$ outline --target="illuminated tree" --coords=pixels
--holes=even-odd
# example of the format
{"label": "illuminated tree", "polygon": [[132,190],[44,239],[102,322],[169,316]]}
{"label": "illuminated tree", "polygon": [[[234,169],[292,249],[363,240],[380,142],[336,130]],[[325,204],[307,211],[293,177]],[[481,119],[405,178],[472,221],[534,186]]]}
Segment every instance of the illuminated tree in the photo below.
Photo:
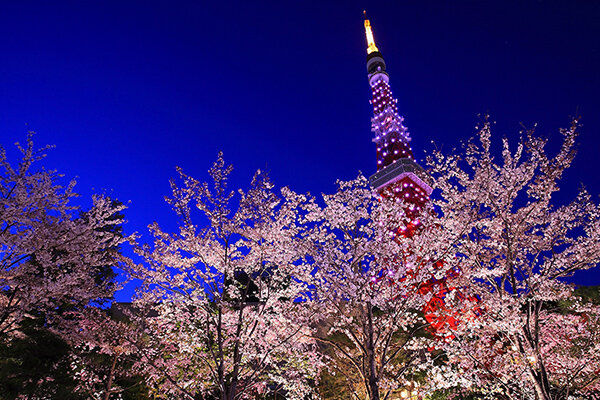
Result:
{"label": "illuminated tree", "polygon": [[147,350],[147,343],[142,327],[136,324],[137,320],[130,317],[134,311],[129,309],[128,303],[122,304],[113,303],[111,309],[90,309],[83,320],[79,321],[75,338],[72,345],[69,357],[71,374],[77,383],[73,391],[78,397],[89,399],[108,400],[112,398],[135,399],[140,400],[150,398],[148,389],[143,382],[145,373],[137,367],[136,361],[140,359],[140,354]]}
{"label": "illuminated tree", "polygon": [[94,303],[99,304],[110,298],[116,289],[111,267],[124,261],[119,251],[119,246],[129,239],[122,236],[119,228],[123,221],[120,213],[125,207],[104,196],[94,196],[92,208],[81,214],[71,201],[77,196],[73,191],[74,181],[65,186],[60,185],[61,176],[54,171],[34,168],[34,164],[45,156],[44,149],[35,150],[30,132],[25,148],[17,145],[22,154],[20,163],[13,167],[7,158],[5,150],[0,146],[0,164],[2,171],[0,178],[0,339],[4,340],[22,334],[21,325],[25,319],[44,318],[44,324],[58,332],[63,322],[72,322],[84,316],[85,307]]}
{"label": "illuminated tree", "polygon": [[[573,161],[577,122],[562,132],[565,141],[555,157],[548,157],[545,148],[546,142],[529,131],[513,152],[507,141],[503,140],[502,155],[499,162],[492,156],[490,125],[487,121],[479,132],[479,142],[470,143],[463,158],[435,153],[428,161],[436,179],[435,188],[441,190],[435,202],[441,213],[441,245],[454,249],[456,257],[450,261],[461,272],[454,280],[465,296],[457,296],[457,291],[445,297],[447,305],[462,311],[462,317],[452,339],[441,345],[456,368],[454,380],[440,379],[439,385],[458,385],[500,399],[518,398],[547,400],[589,395],[600,390],[600,366],[598,324],[599,307],[574,300],[572,286],[563,280],[577,271],[594,267],[600,260],[600,208],[583,189],[572,203],[560,206],[552,201],[564,172]],[[564,301],[573,302],[567,313],[557,307]]]}
{"label": "illuminated tree", "polygon": [[436,236],[435,219],[430,209],[419,215],[421,229],[418,235],[401,235],[417,215],[407,218],[407,206],[395,198],[383,198],[372,190],[365,178],[361,176],[352,182],[339,182],[339,190],[332,195],[323,195],[324,207],[313,200],[307,204],[304,222],[307,229],[302,250],[306,254],[304,266],[311,289],[311,301],[306,305],[315,309],[317,314],[315,337],[325,348],[328,355],[330,373],[344,376],[353,398],[381,399],[408,388],[421,394],[428,390],[424,377],[428,368],[432,366],[434,354],[427,351],[430,344],[426,329],[429,325],[420,311],[431,298],[432,292],[419,294],[420,287],[433,276],[443,276],[445,272],[433,259],[428,251],[429,244]]}
{"label": "illuminated tree", "polygon": [[306,288],[302,274],[294,264],[296,253],[296,208],[302,197],[284,189],[281,197],[275,194],[271,183],[262,171],[256,172],[248,192],[238,191],[237,207],[234,203],[234,193],[229,191],[227,182],[231,167],[226,165],[220,155],[210,172],[213,182],[212,188],[179,171],[183,186],[172,182],[173,195],[168,201],[181,219],[179,231],[172,234],[162,231],[156,223],[150,226],[155,243],[140,250],[147,266],[138,266],[133,273],[145,281],[134,304],[143,316],[150,349],[142,354],[141,364],[150,375],[150,384],[162,393],[186,398],[215,397],[224,400],[267,397],[276,393],[283,394],[289,399],[303,399],[312,389],[320,365],[313,342],[307,335],[307,310],[301,301]]}

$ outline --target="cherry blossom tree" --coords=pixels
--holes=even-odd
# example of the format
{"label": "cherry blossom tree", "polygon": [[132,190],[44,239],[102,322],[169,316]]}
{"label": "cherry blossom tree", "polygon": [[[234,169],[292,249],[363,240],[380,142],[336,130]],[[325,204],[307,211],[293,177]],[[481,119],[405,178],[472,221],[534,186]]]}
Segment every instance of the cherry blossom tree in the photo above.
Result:
{"label": "cherry blossom tree", "polygon": [[45,149],[35,149],[30,132],[26,146],[17,145],[23,156],[15,167],[9,162],[4,148],[0,147],[0,164],[2,171],[0,178],[0,339],[8,339],[22,333],[20,327],[24,319],[44,317],[45,325],[58,330],[61,322],[78,318],[90,304],[102,302],[111,297],[116,288],[111,267],[116,266],[124,261],[119,251],[119,245],[130,239],[123,236],[119,228],[123,221],[120,213],[125,207],[104,196],[94,196],[92,207],[82,214],[72,202],[77,195],[74,191],[74,180],[62,187],[61,176],[56,172],[38,168],[34,164],[45,156]]}
{"label": "cherry blossom tree", "polygon": [[130,317],[136,312],[131,310],[128,303],[114,303],[110,309],[91,308],[86,314],[86,318],[78,321],[77,334],[72,336],[76,339],[71,342],[71,351],[69,357],[71,373],[78,383],[73,392],[86,399],[108,400],[112,398],[120,398],[125,394],[129,398],[147,398],[149,389],[143,384],[144,376],[144,371],[137,368],[140,355],[147,350],[147,342],[142,328],[135,323],[138,319]]}
{"label": "cherry blossom tree", "polygon": [[[469,144],[463,157],[435,152],[428,160],[439,195],[434,201],[441,214],[438,250],[452,248],[457,256],[448,261],[461,271],[453,283],[461,290],[450,293],[445,299],[448,307],[461,311],[462,317],[451,341],[441,344],[454,366],[454,380],[440,374],[439,385],[456,385],[498,399],[537,399],[541,400],[578,398],[600,390],[599,369],[598,307],[574,301],[573,287],[563,280],[577,271],[594,267],[600,260],[600,208],[583,189],[570,204],[558,205],[555,199],[559,181],[573,160],[577,123],[575,119],[569,129],[562,130],[563,143],[555,156],[549,157],[545,149],[546,142],[529,131],[512,152],[506,139],[502,143],[502,154],[498,161],[493,155],[490,123],[486,121],[480,130],[478,140]],[[557,305],[565,301],[575,302],[568,312],[560,312]]]}
{"label": "cherry blossom tree", "polygon": [[[394,198],[383,199],[371,189],[366,179],[360,175],[355,181],[339,182],[339,189],[335,194],[323,196],[324,206],[320,206],[314,199],[306,204],[303,219],[306,229],[302,250],[306,253],[304,266],[311,290],[311,300],[308,305],[317,310],[318,320],[314,336],[325,348],[329,358],[330,374],[343,374],[354,399],[388,399],[394,393],[410,391],[421,394],[428,391],[424,377],[426,370],[433,365],[434,354],[427,351],[430,344],[427,333],[428,324],[421,311],[433,294],[418,291],[434,276],[444,277],[444,269],[428,250],[430,241],[435,239],[435,219],[430,209],[415,217],[407,215],[405,205]],[[398,233],[418,217],[423,228],[410,238]]]}
{"label": "cherry blossom tree", "polygon": [[313,390],[320,363],[307,328],[309,312],[302,302],[306,288],[301,271],[296,266],[296,209],[303,198],[286,189],[278,196],[267,176],[260,171],[256,173],[248,191],[239,190],[237,202],[227,185],[231,167],[225,166],[221,153],[210,171],[213,184],[202,183],[178,170],[183,185],[172,182],[173,196],[167,199],[180,218],[179,232],[165,233],[156,223],[150,226],[155,243],[139,250],[146,263],[134,268],[133,274],[145,281],[134,304],[142,316],[149,348],[142,355],[141,363],[150,377],[150,384],[163,394],[185,398],[214,397],[224,400],[267,397],[276,393],[283,394],[289,399],[302,399]]}

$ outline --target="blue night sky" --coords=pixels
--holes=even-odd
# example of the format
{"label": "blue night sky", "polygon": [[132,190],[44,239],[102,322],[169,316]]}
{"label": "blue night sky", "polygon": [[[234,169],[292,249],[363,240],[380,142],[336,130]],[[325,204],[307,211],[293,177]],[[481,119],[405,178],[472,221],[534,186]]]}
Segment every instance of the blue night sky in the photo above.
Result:
{"label": "blue night sky", "polygon": [[[379,49],[385,57],[393,91],[413,139],[412,146],[418,160],[436,144],[449,151],[474,134],[479,114],[489,113],[496,122],[496,135],[517,139],[519,130],[538,122],[538,133],[554,140],[551,150],[559,145],[558,129],[569,125],[571,115],[583,116],[578,157],[562,186],[561,201],[571,199],[583,183],[597,200],[600,188],[597,170],[600,128],[600,1],[392,1],[386,2],[230,1],[116,1],[0,1],[0,144],[9,148],[29,130],[37,131],[36,144],[56,144],[43,165],[77,179],[81,205],[89,206],[92,193],[106,193],[128,203],[126,232],[139,231],[147,241],[147,225],[155,220],[168,229],[176,228],[176,218],[162,198],[169,193],[169,180],[179,165],[190,175],[203,179],[220,149],[235,168],[231,184],[245,186],[256,168],[267,169],[277,186],[289,186],[296,191],[333,192],[335,179],[352,179],[360,171],[369,176],[375,169],[375,148],[371,142],[369,90],[365,67],[366,47],[361,10],[367,8]],[[576,277],[577,283],[600,284],[600,272],[587,272]]]}

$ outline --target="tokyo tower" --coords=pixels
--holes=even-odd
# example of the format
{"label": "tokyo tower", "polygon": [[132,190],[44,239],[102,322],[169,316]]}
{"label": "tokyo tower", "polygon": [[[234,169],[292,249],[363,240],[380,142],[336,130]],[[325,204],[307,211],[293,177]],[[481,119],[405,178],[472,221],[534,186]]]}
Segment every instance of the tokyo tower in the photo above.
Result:
{"label": "tokyo tower", "polygon": [[[410,144],[411,139],[408,130],[403,124],[404,118],[398,114],[397,101],[393,96],[389,83],[389,78],[383,56],[376,46],[370,22],[365,16],[364,24],[367,42],[367,65],[368,79],[372,92],[373,117],[371,119],[371,129],[374,134],[373,141],[376,145],[377,172],[369,178],[371,187],[385,198],[394,198],[399,202],[404,201],[407,216],[406,227],[401,227],[397,233],[406,237],[411,237],[418,231],[421,223],[418,218],[422,208],[429,202],[432,189],[428,182],[431,182],[430,178],[422,167],[415,161]],[[425,316],[434,332],[443,336],[445,329],[455,327],[457,321],[446,308],[444,302],[445,295],[454,288],[448,286],[448,279],[451,275],[441,279],[432,278],[416,290],[421,294],[433,291],[433,297],[423,309]],[[443,311],[447,316],[440,316],[439,311]]]}

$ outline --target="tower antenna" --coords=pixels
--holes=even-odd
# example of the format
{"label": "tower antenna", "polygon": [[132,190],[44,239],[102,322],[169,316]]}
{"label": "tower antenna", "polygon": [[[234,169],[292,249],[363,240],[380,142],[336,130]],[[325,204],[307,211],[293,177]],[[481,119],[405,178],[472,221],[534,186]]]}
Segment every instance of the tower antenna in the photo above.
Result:
{"label": "tower antenna", "polygon": [[365,18],[364,24],[367,42],[368,45],[367,50],[367,54],[370,54],[374,52],[378,52],[378,48],[376,47],[371,27],[369,19],[366,18],[366,10],[362,10]]}

